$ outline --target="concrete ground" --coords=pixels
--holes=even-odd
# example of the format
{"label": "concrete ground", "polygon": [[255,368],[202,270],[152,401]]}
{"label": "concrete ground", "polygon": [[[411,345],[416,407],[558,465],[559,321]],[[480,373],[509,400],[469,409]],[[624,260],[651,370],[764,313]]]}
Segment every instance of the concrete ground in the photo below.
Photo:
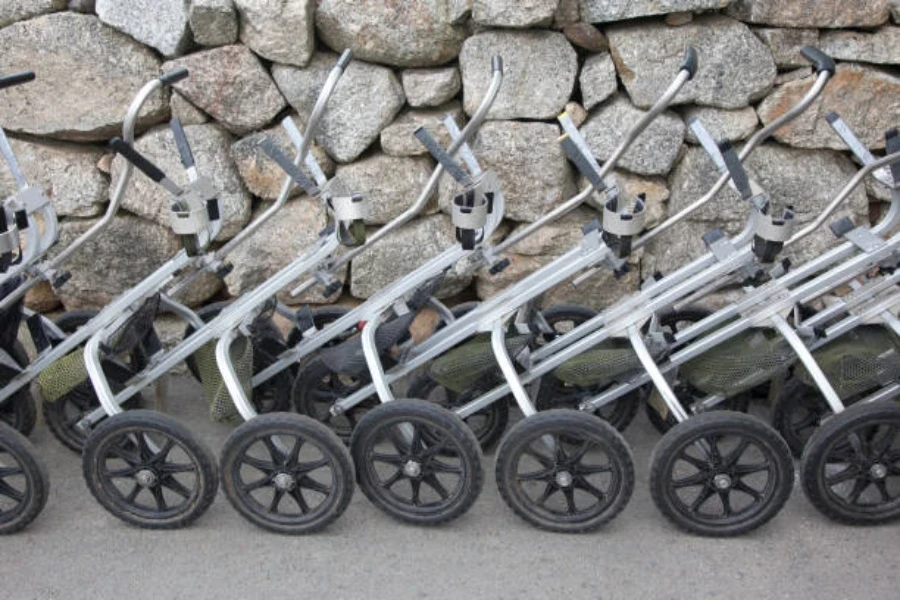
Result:
{"label": "concrete ground", "polygon": [[[371,506],[358,490],[345,515],[324,532],[308,537],[286,537],[268,533],[241,519],[220,492],[209,512],[185,530],[154,532],[127,526],[103,510],[91,497],[82,480],[80,458],[62,447],[42,425],[31,436],[50,472],[52,491],[46,510],[24,533],[0,539],[0,600],[122,599],[337,598],[426,598],[709,599],[900,598],[900,525],[856,529],[831,523],[812,508],[798,486],[783,512],[766,527],[742,538],[717,540],[681,534],[656,511],[647,489],[647,462],[657,436],[641,414],[625,435],[634,450],[638,477],[634,498],[619,517],[598,532],[574,536],[540,532],[515,517],[499,497],[493,479],[493,455],[486,456],[486,488],[469,514],[439,529],[416,528],[396,522]],[[200,386],[180,377],[170,385],[171,412],[179,415],[218,452],[230,428],[211,424],[206,418]]]}

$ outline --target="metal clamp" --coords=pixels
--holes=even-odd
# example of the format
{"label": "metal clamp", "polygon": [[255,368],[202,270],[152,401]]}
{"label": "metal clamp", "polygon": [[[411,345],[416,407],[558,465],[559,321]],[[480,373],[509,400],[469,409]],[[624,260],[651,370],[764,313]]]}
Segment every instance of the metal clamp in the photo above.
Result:
{"label": "metal clamp", "polygon": [[766,241],[783,243],[792,237],[794,226],[794,213],[792,207],[787,207],[783,212],[781,217],[775,217],[768,212],[768,205],[762,210],[754,212],[753,223],[754,233],[756,237]]}
{"label": "metal clamp", "polygon": [[618,197],[611,198],[604,204],[602,228],[602,239],[612,252],[615,257],[621,259],[630,255],[632,250],[632,241],[644,228],[646,214],[645,209],[645,194],[640,194],[630,211],[623,207]]}
{"label": "metal clamp", "polygon": [[487,222],[488,204],[487,198],[482,195],[476,195],[475,190],[467,190],[466,192],[456,195],[453,200],[451,217],[453,223],[457,229],[477,230],[483,228]]}
{"label": "metal clamp", "polygon": [[370,215],[371,209],[371,204],[369,199],[360,194],[353,194],[348,196],[338,196],[330,197],[329,200],[336,220],[341,221],[350,221],[364,219]]}
{"label": "metal clamp", "polygon": [[189,185],[178,197],[178,201],[172,205],[170,213],[170,221],[173,231],[178,235],[198,235],[208,231],[210,224],[210,216],[207,201],[216,197],[216,190],[209,179],[201,177]]}

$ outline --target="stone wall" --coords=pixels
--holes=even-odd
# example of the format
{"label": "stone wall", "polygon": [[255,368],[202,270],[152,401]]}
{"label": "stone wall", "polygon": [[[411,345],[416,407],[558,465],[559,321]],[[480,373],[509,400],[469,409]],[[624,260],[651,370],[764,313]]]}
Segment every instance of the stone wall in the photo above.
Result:
{"label": "stone wall", "polygon": [[[162,71],[186,65],[191,77],[149,100],[140,123],[136,146],[178,179],[184,179],[165,120],[174,115],[183,121],[201,168],[222,189],[226,240],[275,199],[283,177],[254,144],[264,134],[290,149],[277,121],[289,114],[302,126],[338,52],[349,46],[355,58],[337,89],[313,149],[328,173],[374,200],[371,227],[387,222],[414,199],[434,165],[410,133],[421,124],[439,136],[439,120],[448,112],[461,121],[474,110],[490,79],[490,57],[500,53],[506,66],[503,87],[473,147],[483,165],[499,172],[509,205],[504,233],[522,227],[574,193],[580,182],[558,146],[555,115],[568,108],[599,160],[607,159],[623,133],[650,106],[674,75],[686,45],[696,46],[701,62],[696,77],[620,162],[619,181],[628,194],[647,193],[652,224],[691,202],[710,186],[717,173],[684,124],[698,116],[716,136],[740,143],[795,102],[811,85],[813,74],[798,49],[812,43],[837,58],[840,66],[819,103],[750,157],[749,167],[778,201],[794,204],[802,223],[814,215],[853,173],[855,166],[821,116],[836,108],[872,148],[883,148],[882,130],[897,125],[900,114],[900,26],[900,8],[885,0],[422,0],[19,0],[0,3],[0,74],[33,68],[38,80],[0,94],[0,118],[31,182],[47,189],[62,217],[62,243],[82,232],[102,214],[121,164],[109,155],[104,141],[119,132],[127,103],[142,84]],[[69,263],[74,277],[55,297],[45,286],[32,293],[28,301],[41,309],[99,306],[157,266],[178,247],[165,225],[166,195],[138,174],[108,234]],[[699,236],[713,226],[736,233],[746,214],[736,195],[727,190],[710,206],[636,255],[632,273],[618,281],[601,274],[577,289],[557,289],[552,298],[601,305],[636,286],[642,274],[670,270],[703,250]],[[210,277],[191,290],[191,303],[242,294],[310,244],[323,222],[315,202],[299,196],[233,257],[237,268],[222,282]],[[453,242],[446,211],[453,183],[444,181],[423,216],[349,266],[342,301],[364,298]],[[502,275],[452,279],[444,293],[486,297],[578,243],[579,226],[597,215],[584,207],[520,245]],[[886,195],[872,186],[856,192],[841,213],[864,221]],[[802,259],[835,241],[821,233],[799,250]],[[0,195],[14,190],[10,175],[1,172]]]}

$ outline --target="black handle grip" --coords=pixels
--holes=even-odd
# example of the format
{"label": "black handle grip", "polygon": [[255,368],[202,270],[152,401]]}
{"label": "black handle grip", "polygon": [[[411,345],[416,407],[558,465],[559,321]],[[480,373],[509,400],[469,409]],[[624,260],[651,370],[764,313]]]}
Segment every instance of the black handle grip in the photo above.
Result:
{"label": "black handle grip", "polygon": [[492,275],[498,274],[507,268],[511,263],[510,258],[504,258],[496,263],[489,269],[489,273]]}
{"label": "black handle grip", "polygon": [[183,166],[188,169],[195,165],[194,158],[182,124],[178,118],[173,118],[170,122],[170,127],[173,133],[174,139],[180,155]]}
{"label": "black handle grip", "polygon": [[334,281],[326,287],[323,291],[323,297],[328,298],[332,296],[343,288],[343,282],[339,281]]}
{"label": "black handle grip", "polygon": [[[892,154],[900,152],[900,135],[896,128],[892,128],[885,132],[886,150],[886,154]],[[894,161],[890,166],[892,177],[895,183],[900,182],[900,163]]]}
{"label": "black handle grip", "polygon": [[503,70],[503,61],[501,55],[496,55],[492,57],[492,72],[498,72],[502,74]]}
{"label": "black handle grip", "polygon": [[71,279],[72,275],[70,271],[66,270],[61,272],[56,276],[51,285],[53,289],[57,290],[63,286],[67,282]]}
{"label": "black handle grip", "polygon": [[269,137],[265,137],[259,144],[260,148],[296,183],[310,196],[315,196],[319,191],[313,182],[279,149]]}
{"label": "black handle grip", "polygon": [[8,231],[8,224],[6,212],[4,208],[0,206],[0,233],[4,233]]}
{"label": "black handle grip", "polygon": [[17,228],[22,231],[27,230],[29,226],[28,215],[26,210],[22,209],[23,210],[17,210],[14,215]]}
{"label": "black handle grip", "polygon": [[427,131],[424,126],[420,126],[414,131],[414,135],[418,140],[441,165],[456,181],[465,186],[472,186],[472,180],[461,167],[440,145]]}
{"label": "black handle grip", "polygon": [[170,86],[188,77],[189,72],[186,67],[179,67],[163,74],[157,79],[165,86]]}
{"label": "black handle grip", "polygon": [[835,73],[835,62],[831,57],[817,48],[810,46],[804,46],[801,50],[801,55],[813,64],[817,73],[826,72],[833,74]]}
{"label": "black handle grip", "polygon": [[344,50],[339,59],[336,66],[341,69],[345,69],[350,62],[352,58],[352,52],[349,48]]}
{"label": "black handle grip", "polygon": [[146,175],[156,183],[160,183],[166,176],[160,169],[138,152],[130,145],[117,137],[111,140],[109,144],[113,149]]}
{"label": "black handle grip", "polygon": [[229,274],[233,271],[234,267],[233,263],[225,263],[215,271],[215,274],[219,279],[224,280],[227,276]]}
{"label": "black handle grip", "polygon": [[691,80],[695,76],[698,65],[698,59],[696,50],[692,47],[689,46],[686,50],[680,70],[685,70],[688,74],[688,80]]}
{"label": "black handle grip", "polygon": [[17,85],[34,80],[37,77],[33,71],[28,70],[0,77],[0,89]]}

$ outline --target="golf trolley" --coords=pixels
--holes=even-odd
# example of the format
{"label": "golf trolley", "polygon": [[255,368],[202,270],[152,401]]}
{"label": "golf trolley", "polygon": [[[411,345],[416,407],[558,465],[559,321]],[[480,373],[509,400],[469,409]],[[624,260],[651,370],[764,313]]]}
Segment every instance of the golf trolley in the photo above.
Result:
{"label": "golf trolley", "polygon": [[[49,491],[49,482],[46,468],[36,455],[36,450],[26,437],[33,427],[35,419],[34,405],[30,397],[22,397],[0,405],[0,513],[0,535],[19,531],[33,521],[45,507]],[[4,200],[0,213],[0,299],[10,293],[21,281],[21,274],[37,260],[56,241],[55,215],[45,194],[36,188],[29,187],[2,129],[0,127],[0,149],[19,189],[18,193]],[[0,311],[0,373],[5,380],[12,377],[27,365],[28,358],[17,338],[19,322],[17,311],[22,309],[20,304]],[[0,77],[0,90],[33,80],[36,76],[30,70]],[[41,214],[44,227],[42,233],[34,214]],[[19,237],[22,232],[26,235],[24,249]]]}

